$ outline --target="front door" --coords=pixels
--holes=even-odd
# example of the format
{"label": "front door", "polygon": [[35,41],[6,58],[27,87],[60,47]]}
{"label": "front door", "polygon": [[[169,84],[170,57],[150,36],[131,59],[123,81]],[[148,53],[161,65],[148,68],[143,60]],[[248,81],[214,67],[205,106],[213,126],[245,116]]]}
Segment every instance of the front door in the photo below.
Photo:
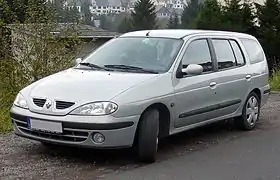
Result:
{"label": "front door", "polygon": [[181,78],[174,78],[173,85],[174,83],[174,111],[175,125],[174,123],[175,128],[178,128],[197,123],[210,119],[212,119],[214,114],[212,112],[213,105],[217,104],[216,97],[215,85],[211,84],[212,79],[216,78],[216,75],[214,65],[210,51],[208,39],[196,39],[190,40],[190,42],[187,46],[183,56],[181,62],[180,66],[184,68],[191,64],[200,64],[203,68],[203,73],[199,75],[190,76],[186,74]]}

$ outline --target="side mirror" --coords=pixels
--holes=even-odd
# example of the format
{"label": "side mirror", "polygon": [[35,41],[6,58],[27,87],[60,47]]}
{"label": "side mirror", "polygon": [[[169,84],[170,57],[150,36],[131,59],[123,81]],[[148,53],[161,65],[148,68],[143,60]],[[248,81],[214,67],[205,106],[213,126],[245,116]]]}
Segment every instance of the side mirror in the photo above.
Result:
{"label": "side mirror", "polygon": [[182,72],[187,74],[188,75],[199,75],[203,73],[203,67],[201,65],[195,64],[189,64],[187,67],[187,68],[182,69]]}
{"label": "side mirror", "polygon": [[80,64],[82,62],[82,58],[77,58],[76,61],[76,65]]}

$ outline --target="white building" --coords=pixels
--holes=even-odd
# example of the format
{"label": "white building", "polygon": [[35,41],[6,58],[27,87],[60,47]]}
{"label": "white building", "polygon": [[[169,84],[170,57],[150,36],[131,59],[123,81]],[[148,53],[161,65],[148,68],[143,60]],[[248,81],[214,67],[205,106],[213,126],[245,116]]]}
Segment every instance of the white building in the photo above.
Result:
{"label": "white building", "polygon": [[126,8],[122,6],[121,2],[114,1],[110,2],[107,0],[92,0],[92,6],[90,8],[91,13],[95,15],[99,15],[116,14],[127,11],[126,10]]}

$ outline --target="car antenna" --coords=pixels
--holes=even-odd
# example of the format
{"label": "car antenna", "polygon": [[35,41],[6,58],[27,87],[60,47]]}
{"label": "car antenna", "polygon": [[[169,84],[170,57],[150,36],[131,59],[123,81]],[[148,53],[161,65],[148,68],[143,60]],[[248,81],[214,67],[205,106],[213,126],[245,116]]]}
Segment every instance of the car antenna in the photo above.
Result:
{"label": "car antenna", "polygon": [[148,37],[150,33],[150,31],[148,31],[146,35]]}

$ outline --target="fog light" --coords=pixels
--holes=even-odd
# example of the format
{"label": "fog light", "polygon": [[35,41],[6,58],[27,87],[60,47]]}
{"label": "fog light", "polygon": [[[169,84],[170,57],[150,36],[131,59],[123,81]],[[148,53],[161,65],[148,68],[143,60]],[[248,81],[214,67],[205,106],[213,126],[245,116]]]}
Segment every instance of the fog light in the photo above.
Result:
{"label": "fog light", "polygon": [[93,136],[93,141],[96,143],[100,144],[104,142],[105,140],[105,138],[103,134],[99,133],[94,133]]}

